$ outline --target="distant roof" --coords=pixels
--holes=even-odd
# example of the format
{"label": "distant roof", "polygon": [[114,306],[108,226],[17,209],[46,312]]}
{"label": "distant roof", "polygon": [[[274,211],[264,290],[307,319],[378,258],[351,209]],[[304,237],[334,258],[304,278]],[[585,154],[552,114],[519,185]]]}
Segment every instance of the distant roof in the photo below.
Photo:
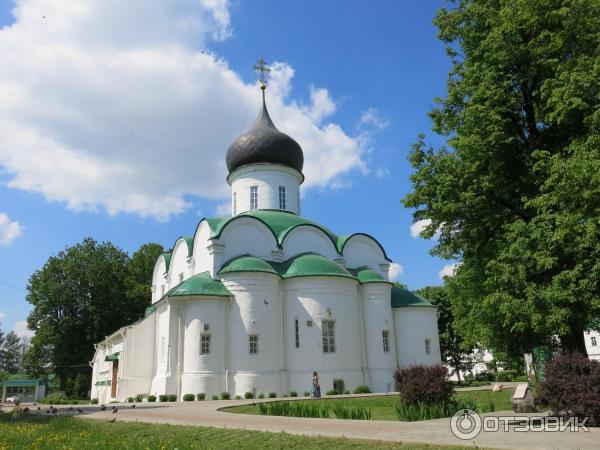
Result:
{"label": "distant roof", "polygon": [[2,382],[1,381],[0,385],[7,386],[31,386],[40,385],[44,383],[40,380],[6,380]]}
{"label": "distant roof", "polygon": [[380,274],[373,270],[367,267],[363,267],[355,269],[348,269],[362,284],[378,282],[387,282]]}
{"label": "distant roof", "polygon": [[195,275],[189,278],[167,292],[166,297],[195,296],[212,296],[229,297],[234,294],[230,293],[221,282],[212,278],[209,272],[204,272]]}
{"label": "distant roof", "polygon": [[392,307],[436,307],[422,297],[406,289],[399,287],[393,287],[391,294],[391,301]]}

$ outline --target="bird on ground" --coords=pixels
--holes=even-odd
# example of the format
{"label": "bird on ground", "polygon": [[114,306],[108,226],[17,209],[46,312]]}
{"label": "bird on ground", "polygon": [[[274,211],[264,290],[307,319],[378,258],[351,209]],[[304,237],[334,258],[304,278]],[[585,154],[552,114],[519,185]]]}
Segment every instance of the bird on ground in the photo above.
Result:
{"label": "bird on ground", "polygon": [[111,412],[114,414],[118,412],[118,408],[114,407],[113,411]]}
{"label": "bird on ground", "polygon": [[82,409],[78,408],[77,407],[77,412],[81,414],[84,412]]}
{"label": "bird on ground", "polygon": [[53,414],[53,415],[57,413],[57,409],[51,409],[51,414]]}
{"label": "bird on ground", "polygon": [[73,407],[69,407],[68,410],[69,411],[73,411],[74,408]]}
{"label": "bird on ground", "polygon": [[47,413],[45,414],[50,414],[51,412],[51,410],[49,409],[45,411]]}
{"label": "bird on ground", "polygon": [[135,408],[136,406],[134,403],[131,407],[131,408]]}
{"label": "bird on ground", "polygon": [[117,419],[116,417],[114,418],[113,419],[108,422],[110,423],[115,423]]}
{"label": "bird on ground", "polygon": [[26,407],[21,410],[25,413],[28,413],[30,410],[30,408]]}
{"label": "bird on ground", "polygon": [[105,411],[106,409],[106,405],[101,405],[101,411]]}

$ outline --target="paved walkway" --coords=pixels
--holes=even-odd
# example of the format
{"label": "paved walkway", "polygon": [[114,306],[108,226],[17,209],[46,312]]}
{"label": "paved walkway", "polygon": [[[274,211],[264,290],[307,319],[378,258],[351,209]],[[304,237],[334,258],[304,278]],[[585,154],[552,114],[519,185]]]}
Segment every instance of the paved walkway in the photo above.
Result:
{"label": "paved walkway", "polygon": [[[474,440],[466,441],[456,438],[450,431],[450,418],[418,422],[380,421],[359,421],[332,419],[313,419],[250,415],[230,413],[220,409],[225,407],[255,403],[262,400],[230,400],[174,403],[139,404],[134,408],[126,404],[115,405],[119,408],[118,414],[112,414],[110,410],[100,411],[98,407],[85,407],[83,417],[100,420],[112,420],[115,416],[122,421],[138,421],[152,423],[205,426],[288,433],[301,435],[343,437],[361,439],[440,444],[449,444],[504,449],[538,449],[543,450],[558,449],[565,450],[569,449],[594,450],[600,449],[600,429],[590,429],[590,432],[564,432],[560,433],[540,432],[515,432],[513,428],[507,432],[481,432]],[[508,415],[514,415],[511,411]]]}

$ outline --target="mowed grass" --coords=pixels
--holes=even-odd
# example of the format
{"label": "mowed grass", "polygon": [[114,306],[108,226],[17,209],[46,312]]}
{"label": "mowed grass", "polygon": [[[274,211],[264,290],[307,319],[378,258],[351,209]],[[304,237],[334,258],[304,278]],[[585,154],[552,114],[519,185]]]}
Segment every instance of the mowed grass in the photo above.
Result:
{"label": "mowed grass", "polygon": [[12,423],[11,417],[7,414],[0,413],[0,450],[53,449],[109,449],[138,450],[235,449],[390,449],[413,450],[421,449],[438,450],[456,450],[466,447],[402,443],[387,443],[379,441],[354,440],[341,438],[310,437],[298,436],[289,434],[189,426],[158,425],[135,422],[117,422],[113,424],[103,421],[82,419],[70,417],[21,417],[17,423]]}
{"label": "mowed grass", "polygon": [[[378,396],[355,398],[336,398],[334,397],[316,400],[297,400],[301,402],[304,401],[313,403],[328,402],[342,402],[346,405],[351,406],[363,405],[371,410],[371,420],[398,420],[397,414],[394,408],[400,399],[400,395],[387,395],[383,396]],[[489,391],[481,391],[459,392],[455,394],[457,398],[468,398],[483,401],[492,401],[495,405],[495,411],[510,411],[512,408],[510,400],[512,395],[513,390],[506,390],[499,392],[495,392]],[[258,405],[242,405],[223,409],[227,412],[246,414],[260,414]],[[334,417],[331,412],[330,417]]]}

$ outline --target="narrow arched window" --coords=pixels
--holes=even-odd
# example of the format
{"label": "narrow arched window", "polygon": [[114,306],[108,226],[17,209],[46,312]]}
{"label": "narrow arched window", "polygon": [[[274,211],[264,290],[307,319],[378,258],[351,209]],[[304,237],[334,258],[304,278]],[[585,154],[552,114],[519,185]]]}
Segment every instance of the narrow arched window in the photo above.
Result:
{"label": "narrow arched window", "polygon": [[279,186],[279,209],[285,210],[286,208],[286,190],[285,186]]}
{"label": "narrow arched window", "polygon": [[258,209],[258,186],[255,185],[250,187],[250,210],[254,210]]}

